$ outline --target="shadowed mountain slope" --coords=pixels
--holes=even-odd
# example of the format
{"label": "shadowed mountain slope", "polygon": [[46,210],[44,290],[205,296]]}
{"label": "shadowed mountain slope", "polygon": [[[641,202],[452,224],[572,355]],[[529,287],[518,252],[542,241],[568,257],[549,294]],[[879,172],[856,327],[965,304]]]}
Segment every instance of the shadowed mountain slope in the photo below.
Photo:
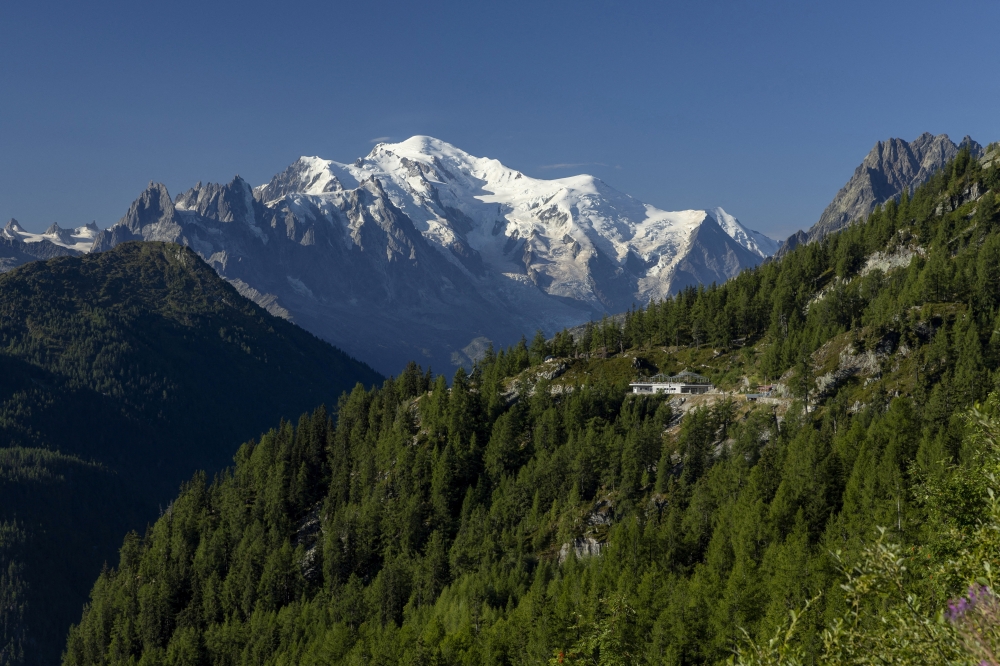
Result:
{"label": "shadowed mountain slope", "polygon": [[0,571],[0,599],[5,599],[0,620],[0,653],[11,663],[54,663],[58,658],[67,627],[84,603],[88,586],[128,530],[141,528],[167,507],[180,482],[197,469],[218,470],[230,462],[239,443],[274,422],[335,401],[342,391],[381,380],[377,373],[295,325],[272,316],[242,296],[188,248],[164,243],[126,243],[104,253],[34,262],[0,275]]}

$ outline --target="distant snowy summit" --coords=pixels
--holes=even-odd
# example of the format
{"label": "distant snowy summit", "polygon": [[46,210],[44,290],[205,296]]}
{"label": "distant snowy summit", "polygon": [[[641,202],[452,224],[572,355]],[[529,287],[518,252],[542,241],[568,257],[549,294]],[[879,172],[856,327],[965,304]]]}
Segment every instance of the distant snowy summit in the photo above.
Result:
{"label": "distant snowy summit", "polygon": [[100,230],[95,222],[73,229],[64,229],[54,223],[44,232],[40,234],[33,234],[25,231],[15,219],[11,219],[4,228],[0,230],[0,237],[27,243],[34,243],[46,241],[60,247],[79,253],[89,252]]}
{"label": "distant snowy summit", "polygon": [[[387,373],[397,373],[410,358],[443,371],[478,357],[489,343],[507,345],[539,328],[548,333],[667,296],[690,285],[720,283],[774,254],[777,242],[746,227],[722,209],[669,212],[644,204],[589,175],[550,180],[533,179],[492,159],[476,157],[436,138],[417,136],[397,144],[377,144],[370,154],[349,164],[305,156],[256,189],[238,177],[228,184],[200,184],[172,199],[163,185],[151,184],[119,222],[95,236],[92,249],[101,251],[128,240],[165,240],[189,245],[242,292],[273,313],[287,317]],[[85,232],[54,230],[42,235],[77,250]],[[22,230],[18,238],[31,243]]]}
{"label": "distant snowy summit", "polygon": [[[305,156],[253,193],[267,205],[295,215],[309,218],[321,201],[336,201],[365,182],[376,178],[392,203],[411,219],[424,238],[475,275],[484,269],[529,281],[547,294],[576,300],[600,310],[621,311],[633,302],[659,298],[690,284],[720,282],[771,255],[777,249],[777,242],[744,226],[722,209],[667,212],[642,203],[588,174],[553,180],[533,179],[493,159],[476,157],[433,137],[416,136],[398,144],[378,144],[369,155],[349,164]],[[612,277],[620,277],[621,286],[608,284]]]}

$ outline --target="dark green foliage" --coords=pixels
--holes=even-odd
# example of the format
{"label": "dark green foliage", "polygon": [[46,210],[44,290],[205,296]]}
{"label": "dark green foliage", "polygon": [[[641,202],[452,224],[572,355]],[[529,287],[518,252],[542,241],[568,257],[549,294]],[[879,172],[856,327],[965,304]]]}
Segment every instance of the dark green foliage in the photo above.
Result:
{"label": "dark green foliage", "polygon": [[15,522],[0,524],[0,560],[5,566],[0,572],[0,631],[4,641],[0,646],[0,664],[18,663],[23,662],[27,630],[24,616],[27,588],[24,578],[25,557],[23,551],[26,536],[23,529]]}
{"label": "dark green foliage", "polygon": [[905,547],[897,541],[898,532],[882,527],[872,530],[871,539],[860,552],[830,554],[840,571],[844,604],[827,605],[820,654],[813,654],[815,635],[807,629],[818,620],[812,613],[820,596],[810,599],[789,614],[787,623],[770,635],[738,645],[732,663],[741,666],[789,666],[811,662],[827,664],[923,666],[928,663],[967,666],[995,665],[1000,639],[1000,604],[996,596],[995,564],[1000,558],[1000,504],[997,483],[1000,473],[1000,395],[995,392],[964,415],[968,427],[962,444],[968,455],[964,461],[917,480],[910,495],[925,508],[925,526],[920,540]]}
{"label": "dark green foliage", "polygon": [[[245,299],[187,248],[159,243],[126,243],[104,254],[31,263],[0,276],[0,526],[0,663],[52,663],[58,659],[67,626],[78,613],[94,577],[114,554],[123,534],[156,518],[185,479],[198,469],[218,470],[228,464],[240,443],[284,416],[292,416],[336,397],[359,381],[369,385],[379,379],[375,372],[293,325],[269,315]],[[298,461],[302,479],[295,489],[315,484],[313,457]]]}
{"label": "dark green foliage", "polygon": [[[882,525],[893,541],[909,548],[926,540],[938,510],[913,494],[974,454],[965,445],[964,410],[994,385],[1000,361],[995,265],[988,257],[1000,247],[990,200],[971,201],[972,186],[996,180],[964,157],[913,194],[878,210],[867,220],[716,287],[689,289],[675,297],[586,327],[578,339],[535,340],[487,355],[470,374],[457,373],[451,389],[413,367],[376,390],[356,389],[339,401],[336,424],[320,412],[242,447],[234,469],[211,484],[198,476],[147,535],[127,538],[118,568],[105,572],[95,585],[90,606],[70,635],[65,664],[180,662],[182,654],[202,662],[521,664],[580,659],[588,663],[714,663],[731,655],[744,636],[772,636],[792,610],[823,593],[798,623],[806,661],[821,653],[819,629],[846,609],[833,551],[857,555]],[[607,380],[594,363],[617,367],[622,352],[680,355],[706,365],[713,353],[740,370],[707,370],[720,383],[781,377],[798,398],[787,409],[722,400],[688,412],[677,427],[674,408],[661,397],[625,396],[625,381]],[[871,360],[866,375],[831,379],[841,353]],[[570,369],[560,381],[538,378],[545,352],[562,354]],[[301,452],[324,441],[323,457]],[[867,263],[879,251],[882,267]]]}

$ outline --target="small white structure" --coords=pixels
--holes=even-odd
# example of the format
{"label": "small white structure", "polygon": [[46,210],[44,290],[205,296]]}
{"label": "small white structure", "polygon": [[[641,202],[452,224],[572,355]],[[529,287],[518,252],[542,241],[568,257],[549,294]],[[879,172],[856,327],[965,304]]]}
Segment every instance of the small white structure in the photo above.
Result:
{"label": "small white structure", "polygon": [[629,384],[634,394],[702,394],[711,391],[714,387],[708,378],[688,371],[684,371],[674,376],[657,375],[649,378],[642,378]]}

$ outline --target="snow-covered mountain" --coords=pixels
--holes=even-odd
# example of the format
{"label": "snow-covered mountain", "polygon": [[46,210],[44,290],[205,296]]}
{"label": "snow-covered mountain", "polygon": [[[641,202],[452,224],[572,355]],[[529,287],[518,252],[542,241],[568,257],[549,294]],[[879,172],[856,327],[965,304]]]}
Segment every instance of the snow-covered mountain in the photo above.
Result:
{"label": "snow-covered mountain", "polygon": [[46,241],[58,246],[80,253],[89,252],[100,230],[95,222],[73,229],[64,229],[54,222],[44,233],[35,234],[25,231],[16,220],[11,219],[0,232],[0,237],[27,243],[34,243]]}
{"label": "snow-covered mountain", "polygon": [[98,235],[92,248],[102,250],[129,239],[166,240],[188,244],[248,296],[388,373],[397,373],[407,359],[416,358],[442,371],[476,357],[488,343],[507,344],[539,328],[549,332],[674,293],[688,285],[723,281],[773,254],[777,242],[745,227],[722,209],[667,212],[642,203],[589,175],[552,180],[533,179],[492,159],[475,157],[435,138],[418,136],[397,144],[381,144],[351,165],[305,156],[256,189],[238,177],[227,185],[200,184],[172,200],[163,185],[151,184],[120,222]]}
{"label": "snow-covered mountain", "polygon": [[[377,178],[394,204],[402,210],[432,244],[444,249],[469,270],[478,272],[480,263],[493,270],[524,276],[546,293],[582,302],[599,309],[621,310],[636,299],[643,301],[675,291],[689,282],[723,281],[732,275],[726,267],[712,267],[688,281],[677,269],[697,241],[696,231],[706,222],[718,225],[730,239],[757,259],[741,256],[742,264],[751,265],[775,252],[777,242],[746,228],[724,210],[667,212],[642,203],[588,174],[549,181],[531,178],[492,159],[475,157],[445,142],[424,135],[396,144],[378,144],[368,156],[348,165],[313,157],[304,157],[263,186],[255,188],[255,195],[269,206],[286,207],[294,214],[304,198],[312,204],[321,199],[334,199],[368,179]],[[594,263],[610,262],[611,272],[628,269],[639,282],[620,303],[602,291],[593,274]]]}
{"label": "snow-covered mountain", "polygon": [[60,256],[77,256],[90,250],[99,231],[97,225],[93,223],[76,229],[64,230],[54,224],[42,234],[33,234],[25,231],[15,219],[11,219],[0,231],[0,273],[32,261],[48,259]]}

